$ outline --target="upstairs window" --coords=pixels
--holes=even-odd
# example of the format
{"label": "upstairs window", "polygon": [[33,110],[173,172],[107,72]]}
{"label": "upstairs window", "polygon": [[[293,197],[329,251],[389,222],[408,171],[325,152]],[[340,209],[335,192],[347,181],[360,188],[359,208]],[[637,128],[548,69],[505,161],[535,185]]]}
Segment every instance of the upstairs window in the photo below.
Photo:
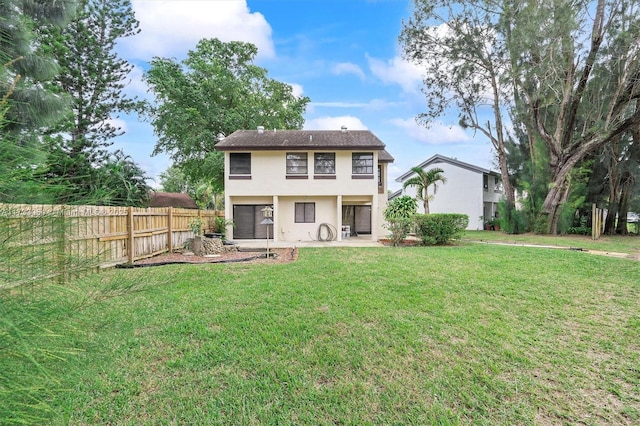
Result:
{"label": "upstairs window", "polygon": [[311,202],[312,203],[306,203],[303,202],[299,203],[295,203],[295,223],[315,223],[315,203]]}
{"label": "upstairs window", "polygon": [[495,181],[495,186],[494,191],[497,192],[502,192],[503,188],[502,187],[502,180],[498,177],[494,177]]}
{"label": "upstairs window", "polygon": [[314,160],[314,174],[320,174],[335,175],[335,153],[315,153]]}
{"label": "upstairs window", "polygon": [[489,186],[488,181],[488,175],[484,174],[483,177],[483,187],[485,191],[487,191]]}
{"label": "upstairs window", "polygon": [[307,153],[286,153],[286,173],[290,175],[304,175],[308,174]]}
{"label": "upstairs window", "polygon": [[373,153],[352,153],[352,174],[366,174],[373,175]]}
{"label": "upstairs window", "polygon": [[230,153],[230,175],[251,175],[251,153]]}

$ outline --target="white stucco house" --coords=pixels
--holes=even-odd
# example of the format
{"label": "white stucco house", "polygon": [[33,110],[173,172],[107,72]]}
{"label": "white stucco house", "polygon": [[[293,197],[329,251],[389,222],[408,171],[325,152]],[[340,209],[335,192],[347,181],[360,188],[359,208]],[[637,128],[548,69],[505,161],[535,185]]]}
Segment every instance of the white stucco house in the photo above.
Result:
{"label": "white stucco house", "polygon": [[[498,203],[503,195],[501,174],[499,173],[451,158],[436,154],[417,166],[425,170],[439,168],[444,171],[443,176],[447,179],[445,184],[438,182],[436,194],[432,185],[429,189],[429,194],[435,196],[429,202],[430,213],[459,213],[468,215],[469,219],[468,230],[483,229],[485,221],[496,217]],[[416,189],[410,186],[405,189],[401,189],[390,195],[389,200],[402,195],[416,196]],[[405,181],[416,174],[410,170],[398,177],[396,181],[404,185]],[[418,213],[424,213],[422,203],[418,202]]]}
{"label": "white stucco house", "polygon": [[[227,236],[232,240],[255,239],[272,239],[277,242],[290,242],[324,240],[341,240],[356,235],[376,241],[385,235],[383,212],[387,202],[387,166],[394,160],[385,150],[385,144],[370,131],[343,129],[334,131],[288,130],[238,130],[216,144],[216,149],[225,153],[225,218],[233,220],[235,227],[228,227]],[[265,206],[273,209],[272,225],[263,224]]]}

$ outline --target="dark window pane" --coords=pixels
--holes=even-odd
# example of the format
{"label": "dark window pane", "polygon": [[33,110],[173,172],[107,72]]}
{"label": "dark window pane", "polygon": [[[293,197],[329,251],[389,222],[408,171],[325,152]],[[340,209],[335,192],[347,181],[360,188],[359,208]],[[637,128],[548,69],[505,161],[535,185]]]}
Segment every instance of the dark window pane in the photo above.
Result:
{"label": "dark window pane", "polygon": [[335,174],[335,153],[316,153],[315,156],[314,172],[317,174]]}
{"label": "dark window pane", "polygon": [[373,174],[373,153],[352,153],[352,174]]}
{"label": "dark window pane", "polygon": [[307,157],[307,153],[286,153],[286,174],[308,174]]}
{"label": "dark window pane", "polygon": [[295,223],[315,223],[315,203],[295,203]]}
{"label": "dark window pane", "polygon": [[230,153],[230,174],[234,175],[238,174],[249,175],[251,174],[251,153]]}

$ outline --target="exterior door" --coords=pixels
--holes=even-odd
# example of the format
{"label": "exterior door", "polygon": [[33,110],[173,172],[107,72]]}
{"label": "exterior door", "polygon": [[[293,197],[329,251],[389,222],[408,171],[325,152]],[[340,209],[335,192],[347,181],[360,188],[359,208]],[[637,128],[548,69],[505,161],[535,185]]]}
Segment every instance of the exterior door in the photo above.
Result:
{"label": "exterior door", "polygon": [[[267,205],[233,205],[233,220],[235,225],[233,233],[235,239],[265,239],[267,236],[267,225],[260,224],[264,220],[264,216],[262,210]],[[270,230],[270,238],[272,238],[271,229]]]}
{"label": "exterior door", "polygon": [[371,234],[371,206],[355,206],[355,228],[356,234]]}
{"label": "exterior door", "polygon": [[350,225],[351,235],[356,236],[360,234],[371,234],[371,206],[363,205],[344,205],[342,208],[342,225]]}

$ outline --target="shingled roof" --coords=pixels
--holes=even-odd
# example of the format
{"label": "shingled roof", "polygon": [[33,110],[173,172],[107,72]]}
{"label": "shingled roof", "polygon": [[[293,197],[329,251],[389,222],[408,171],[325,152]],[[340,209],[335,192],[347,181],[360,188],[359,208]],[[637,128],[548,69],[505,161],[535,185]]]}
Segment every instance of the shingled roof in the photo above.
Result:
{"label": "shingled roof", "polygon": [[394,158],[384,149],[385,144],[369,130],[348,130],[263,130],[238,130],[216,144],[215,149],[221,151],[285,150],[298,150],[302,149],[325,150],[374,150],[379,152],[379,162],[393,162]]}
{"label": "shingled roof", "polygon": [[366,130],[274,130],[261,132],[257,130],[238,130],[215,145],[217,150],[226,151],[265,150],[312,149],[326,149],[339,150],[370,149],[377,150],[384,149],[385,144],[370,131]]}
{"label": "shingled roof", "polygon": [[150,195],[150,200],[149,207],[172,207],[179,208],[198,209],[197,205],[193,199],[187,194],[181,193],[153,192]]}

